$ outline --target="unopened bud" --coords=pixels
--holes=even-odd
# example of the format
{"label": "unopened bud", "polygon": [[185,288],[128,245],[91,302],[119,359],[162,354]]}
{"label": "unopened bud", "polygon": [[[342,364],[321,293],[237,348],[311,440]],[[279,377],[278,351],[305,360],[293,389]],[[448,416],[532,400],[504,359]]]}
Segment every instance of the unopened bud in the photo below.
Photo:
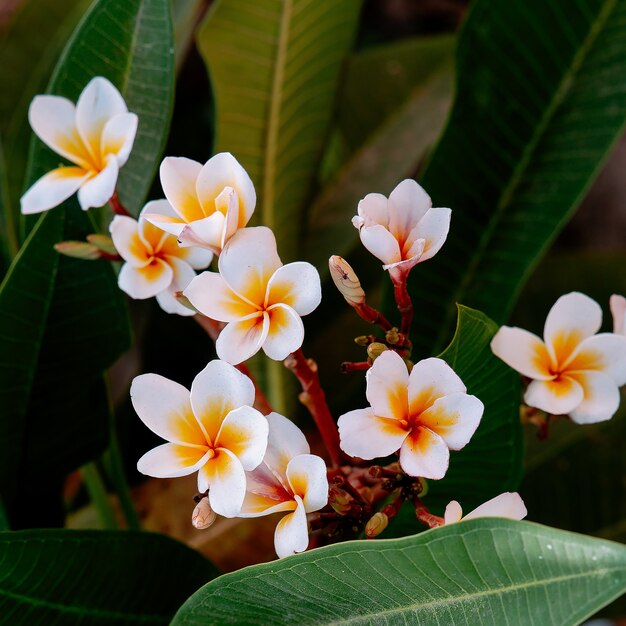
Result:
{"label": "unopened bud", "polygon": [[97,248],[110,255],[117,255],[118,252],[113,243],[111,237],[105,235],[99,234],[91,234],[87,236],[87,241],[97,247]]}
{"label": "unopened bud", "polygon": [[354,339],[354,342],[358,345],[363,347],[367,347],[371,342],[369,336],[365,335],[361,336],[359,336]]}
{"label": "unopened bud", "polygon": [[394,327],[386,333],[386,339],[387,343],[393,345],[397,344],[400,340],[399,331],[398,333],[398,328]]}
{"label": "unopened bud", "polygon": [[201,530],[209,528],[215,521],[217,516],[215,512],[211,508],[209,504],[208,498],[205,497],[200,500],[194,509],[192,515],[192,524],[196,529]]}
{"label": "unopened bud", "polygon": [[54,245],[55,250],[61,254],[67,256],[84,260],[96,260],[101,258],[101,252],[99,248],[91,243],[76,241],[64,241]]}
{"label": "unopened bud", "polygon": [[329,490],[329,503],[335,512],[342,516],[347,514],[351,509],[352,498],[344,491],[335,487],[331,487]]}
{"label": "unopened bud", "polygon": [[385,351],[389,349],[383,343],[377,342],[372,342],[367,348],[367,353],[369,358],[373,361]]}
{"label": "unopened bud", "polygon": [[370,519],[367,523],[365,527],[365,534],[368,539],[372,539],[376,537],[382,533],[386,529],[389,520],[387,515],[381,512],[377,512]]}
{"label": "unopened bud", "polygon": [[365,302],[365,293],[361,286],[359,279],[352,268],[342,257],[334,255],[329,258],[329,267],[331,276],[334,283],[348,304],[354,307],[357,307]]}

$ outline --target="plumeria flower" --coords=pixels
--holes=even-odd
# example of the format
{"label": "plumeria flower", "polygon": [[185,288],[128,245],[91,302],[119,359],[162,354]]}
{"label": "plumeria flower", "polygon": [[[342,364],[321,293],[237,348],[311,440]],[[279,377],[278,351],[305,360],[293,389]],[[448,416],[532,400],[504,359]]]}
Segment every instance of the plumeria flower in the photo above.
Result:
{"label": "plumeria flower", "polygon": [[226,362],[213,360],[195,377],[190,391],[177,383],[156,374],[144,374],[134,379],[130,391],[134,409],[147,427],[169,442],[151,450],[141,457],[137,466],[141,473],[157,478],[185,476],[198,471],[198,490],[203,493],[208,489],[208,504],[213,511],[226,517],[233,517],[239,514],[246,492],[246,471],[255,469],[262,461],[267,447],[269,426],[267,419],[252,406],[256,394],[251,380]]}
{"label": "plumeria flower", "polygon": [[341,416],[338,421],[341,449],[349,455],[367,459],[387,456],[400,449],[399,461],[402,468],[408,475],[434,479],[442,479],[449,465],[449,450],[459,450],[467,444],[480,423],[484,408],[480,399],[466,393],[466,387],[446,362],[437,358],[428,358],[417,363],[409,374],[402,358],[395,352],[388,350],[380,355],[366,374],[366,395],[371,407],[352,411]]}
{"label": "plumeria flower", "polygon": [[197,312],[180,303],[175,294],[185,288],[196,275],[194,269],[204,269],[210,264],[213,255],[210,251],[199,248],[180,248],[175,237],[157,228],[143,218],[143,214],[148,211],[165,215],[174,214],[166,200],[148,203],[141,213],[139,221],[127,216],[115,216],[110,226],[110,230],[113,242],[118,252],[125,261],[118,276],[118,283],[121,289],[131,297],[137,299],[144,299],[156,296],[157,301],[164,311],[185,316],[193,315]]}
{"label": "plumeria flower", "polygon": [[626,300],[623,296],[614,294],[610,299],[610,307],[612,314],[614,326],[613,333],[626,336]]}
{"label": "plumeria flower", "polygon": [[166,157],[160,167],[160,180],[165,195],[176,214],[166,216],[160,213],[146,214],[146,218],[160,228],[176,236],[182,246],[203,246],[218,254],[237,229],[245,227],[254,212],[256,201],[256,193],[252,182],[246,171],[230,153],[218,153],[203,165],[190,159],[179,157]]}
{"label": "plumeria flower", "polygon": [[484,517],[497,517],[517,520],[521,520],[525,518],[527,514],[527,509],[522,499],[517,492],[505,492],[484,503],[466,515],[462,516],[462,509],[460,504],[456,501],[452,501],[447,505],[444,515],[444,524],[449,524],[458,522],[462,520],[466,520]]}
{"label": "plumeria flower", "polygon": [[36,135],[50,148],[73,164],[56,168],[39,179],[21,198],[21,210],[23,214],[32,214],[45,211],[57,206],[78,191],[78,200],[82,210],[105,205],[114,194],[119,170],[128,160],[134,142],[138,121],[137,115],[129,112],[120,92],[104,77],[96,77],[89,82],[81,94],[76,105],[64,97],[49,95],[36,96],[29,107],[29,122]]}
{"label": "plumeria flower", "polygon": [[304,328],[301,317],[313,311],[321,302],[321,287],[319,275],[314,266],[305,262],[294,262],[283,266],[277,252],[275,239],[271,230],[263,226],[239,230],[223,249],[218,261],[219,273],[205,272],[196,277],[183,293],[199,311],[210,318],[227,323],[217,339],[216,346],[218,356],[235,365],[249,358],[261,349],[273,360],[282,360],[301,346],[304,338]]}
{"label": "plumeria flower", "polygon": [[384,195],[377,193],[368,194],[358,203],[358,215],[353,218],[352,222],[359,232],[362,243],[370,252],[384,263],[383,268],[391,271],[393,277],[408,273],[413,266],[434,256],[444,244],[449,230],[451,215],[451,210],[447,208],[432,208],[431,199],[420,185],[412,179],[406,179],[398,184],[387,199]]}
{"label": "plumeria flower", "polygon": [[323,508],[328,502],[328,483],[325,463],[320,457],[310,454],[310,448],[301,430],[288,419],[277,413],[270,413],[267,417],[269,424],[269,439],[266,453],[262,463],[253,471],[247,473],[247,492],[239,517],[258,517],[279,512],[288,512],[277,524],[275,532],[275,548],[277,554],[280,558],[307,550],[309,540],[308,533],[307,514]]}
{"label": "plumeria flower", "polygon": [[532,379],[524,395],[526,404],[554,415],[569,415],[574,422],[581,424],[600,422],[610,419],[617,410],[620,400],[618,387],[626,382],[626,337],[608,333],[596,334],[602,323],[602,310],[594,300],[578,292],[573,292],[559,298],[550,310],[544,326],[543,341],[534,334],[519,328],[503,326],[496,334],[490,344],[494,354],[523,375]]}

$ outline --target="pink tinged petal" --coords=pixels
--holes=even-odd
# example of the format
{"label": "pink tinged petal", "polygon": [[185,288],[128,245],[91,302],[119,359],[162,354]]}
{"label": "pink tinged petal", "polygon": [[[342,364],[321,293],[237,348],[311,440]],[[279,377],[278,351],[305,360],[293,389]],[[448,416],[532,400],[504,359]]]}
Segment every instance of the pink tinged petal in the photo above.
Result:
{"label": "pink tinged petal", "polygon": [[511,367],[523,375],[536,380],[551,380],[554,375],[550,372],[551,362],[551,357],[545,344],[539,337],[525,330],[515,327],[502,326],[496,333],[491,342],[491,348],[493,353]]}
{"label": "pink tinged petal", "polygon": [[218,212],[216,212],[211,215],[202,219],[191,222],[183,228],[179,236],[180,245],[185,247],[202,246],[218,254],[222,247],[223,232],[225,227],[225,216]]}
{"label": "pink tinged petal", "polygon": [[626,337],[609,333],[602,333],[583,340],[566,366],[567,373],[578,371],[595,371],[602,372],[612,378],[619,387],[626,383]]}
{"label": "pink tinged petal", "polygon": [[[296,507],[293,498],[293,494],[290,490],[286,475],[281,476],[268,466],[264,460],[255,470],[246,473],[247,485],[247,491],[263,497],[273,501],[266,504],[265,509],[269,506],[273,507],[278,503],[283,503],[287,502],[291,503],[291,507],[283,510],[292,510]],[[259,500],[256,504],[260,504]]]}
{"label": "pink tinged petal", "polygon": [[283,501],[263,494],[247,491],[242,506],[241,511],[238,516],[242,518],[251,518],[263,516],[279,512],[288,511],[293,511],[295,507],[295,502],[291,499]]}
{"label": "pink tinged petal", "polygon": [[269,315],[265,313],[255,313],[245,318],[228,323],[221,332],[216,342],[216,350],[219,358],[236,365],[248,359],[260,350],[267,337],[269,329]]}
{"label": "pink tinged petal", "polygon": [[132,113],[125,113],[116,116],[108,120],[103,129],[100,144],[101,155],[104,157],[108,155],[114,155],[120,168],[126,163],[130,155],[135,139],[138,123],[138,118],[136,114]]}
{"label": "pink tinged petal", "polygon": [[216,455],[200,468],[198,479],[198,487],[201,492],[209,488],[208,496],[211,508],[218,514],[227,517],[235,517],[240,513],[246,492],[246,476],[240,460],[229,450],[222,448],[216,448]]}
{"label": "pink tinged petal", "polygon": [[357,217],[353,218],[353,224],[359,229],[362,225],[371,226],[378,224],[387,228],[389,223],[388,199],[383,195],[378,193],[371,193],[366,195],[363,199],[359,201],[357,209],[358,213]]}
{"label": "pink tinged petal", "polygon": [[440,436],[451,450],[460,450],[468,443],[478,427],[484,411],[484,404],[474,396],[463,393],[454,393],[437,399],[431,407],[419,415],[419,424],[425,426]]}
{"label": "pink tinged petal", "polygon": [[34,214],[49,210],[61,204],[76,192],[89,178],[89,174],[79,167],[62,167],[51,171],[34,183],[21,198],[21,214]]}
{"label": "pink tinged petal", "polygon": [[408,393],[409,411],[412,416],[416,416],[430,407],[437,399],[447,395],[466,392],[466,387],[451,367],[444,360],[437,358],[428,358],[420,361],[414,365],[408,380]]}
{"label": "pink tinged petal", "polygon": [[338,424],[341,448],[346,454],[368,460],[387,456],[395,452],[401,447],[408,433],[402,426],[398,420],[378,416],[369,408],[351,411],[339,417]]}
{"label": "pink tinged petal", "polygon": [[131,386],[130,393],[133,406],[139,417],[149,429],[159,436],[171,442],[201,446],[205,446],[207,442],[204,434],[192,411],[189,391],[182,385],[156,374],[144,374],[135,378]]}
{"label": "pink tinged petal", "polygon": [[400,464],[403,470],[409,475],[438,480],[444,477],[449,463],[449,449],[445,442],[440,436],[426,428],[418,427],[413,429],[404,442],[400,450]]}
{"label": "pink tinged petal", "polygon": [[307,513],[319,510],[328,504],[328,483],[326,466],[324,462],[318,455],[304,454],[294,457],[288,464],[286,474],[291,490],[295,496],[299,496],[302,500]]}
{"label": "pink tinged petal", "polygon": [[505,492],[484,503],[466,515],[463,519],[471,519],[485,517],[497,517],[520,520],[526,517],[527,513],[526,507],[520,495],[516,492]]}
{"label": "pink tinged petal", "polygon": [[552,307],[547,317],[544,328],[544,340],[554,360],[555,366],[567,361],[580,342],[596,333],[600,329],[602,318],[602,310],[596,302],[584,294],[577,292],[573,292],[560,297]]}
{"label": "pink tinged petal", "polygon": [[86,210],[92,207],[99,207],[103,206],[110,200],[114,193],[119,171],[117,160],[113,157],[109,157],[106,166],[94,177],[90,179],[81,186],[78,192],[78,200],[82,209]]}
{"label": "pink tinged petal", "polygon": [[409,413],[408,404],[408,394],[409,374],[405,362],[396,352],[389,350],[382,353],[374,362],[373,366],[366,373],[366,396],[375,414],[381,417],[403,420],[407,419]]}
{"label": "pink tinged petal", "polygon": [[168,443],[159,446],[149,451],[140,458],[137,464],[138,471],[149,476],[159,478],[173,478],[192,474],[205,464],[209,456],[209,450],[205,447],[194,447],[172,443]]}
{"label": "pink tinged petal", "polygon": [[192,316],[197,313],[195,309],[189,308],[180,302],[175,295],[176,292],[170,288],[155,295],[157,302],[163,311],[169,314],[174,314],[184,316]]}
{"label": "pink tinged petal", "polygon": [[460,504],[456,501],[451,501],[446,507],[444,514],[444,524],[450,524],[459,522],[462,518],[462,509]]}
{"label": "pink tinged petal", "polygon": [[619,407],[620,401],[620,395],[618,387],[614,380],[604,373],[589,371],[575,373],[571,375],[581,386],[584,393],[583,399],[569,414],[572,420],[578,424],[588,424],[600,422],[611,419]]}
{"label": "pink tinged petal", "polygon": [[307,518],[305,509],[301,499],[295,495],[297,506],[294,512],[286,515],[280,520],[276,528],[274,538],[276,552],[279,558],[283,558],[306,550],[309,542]]}
{"label": "pink tinged petal", "polygon": [[232,187],[237,194],[238,200],[238,227],[243,228],[248,222],[255,208],[256,202],[256,194],[253,183],[246,171],[230,153],[224,152],[214,156],[202,167],[197,179],[197,193],[207,215],[211,214],[215,209],[215,200],[225,187]]}
{"label": "pink tinged petal", "polygon": [[138,221],[128,216],[122,216],[116,215],[112,221],[109,228],[114,246],[123,259],[133,267],[142,267],[149,263],[151,254],[151,250],[146,249],[144,242],[139,237]]}
{"label": "pink tinged petal", "polygon": [[267,448],[269,427],[267,419],[258,411],[250,406],[241,406],[228,414],[223,421],[216,439],[215,445],[229,450],[235,454],[246,471],[254,470],[263,460]]}
{"label": "pink tinged petal", "polygon": [[414,242],[409,251],[405,256],[407,259],[393,263],[383,265],[383,269],[388,270],[393,274],[394,273],[399,274],[403,272],[406,274],[417,264],[422,261],[422,254],[426,241],[423,239],[419,239]]}
{"label": "pink tinged petal", "polygon": [[399,240],[405,241],[419,221],[424,217],[432,205],[431,199],[421,186],[415,181],[411,179],[405,179],[399,183],[389,196],[388,208],[389,212],[389,231]]}
{"label": "pink tinged petal", "polygon": [[321,284],[319,274],[314,266],[306,262],[294,262],[283,266],[277,269],[270,279],[267,287],[266,306],[278,303],[286,304],[297,312],[301,317],[310,313],[321,303]]}
{"label": "pink tinged petal", "polygon": [[227,363],[217,360],[213,360],[194,378],[191,388],[191,403],[194,413],[212,442],[214,443],[224,420],[230,412],[244,406],[250,406],[254,403],[255,395],[254,385],[249,378]]}
{"label": "pink tinged petal", "polygon": [[540,409],[554,415],[567,415],[583,401],[584,394],[582,386],[575,380],[567,376],[562,376],[554,380],[548,381],[543,381],[535,380],[530,383],[524,395],[524,400],[527,405]]}
{"label": "pink tinged petal", "polygon": [[274,360],[281,361],[288,357],[287,356],[301,347],[304,339],[304,325],[299,315],[289,306],[280,304],[276,304],[269,308],[265,314],[269,321],[267,334],[265,339],[262,344],[263,350],[268,357]]}
{"label": "pink tinged petal", "polygon": [[156,296],[159,293],[169,288],[173,279],[173,271],[169,264],[163,260],[154,258],[148,265],[140,267],[134,267],[127,263],[123,265],[118,276],[118,286],[129,296],[134,299],[145,299]]}
{"label": "pink tinged petal", "polygon": [[420,261],[424,261],[430,259],[441,249],[447,238],[450,226],[451,216],[451,210],[447,208],[430,208],[414,229],[409,236],[409,241],[414,240],[424,239],[426,243],[422,253]]}
{"label": "pink tinged petal", "polygon": [[231,289],[223,278],[218,273],[210,272],[203,272],[192,280],[184,291],[184,295],[189,299],[193,306],[205,315],[213,319],[224,322],[232,322],[255,313],[256,309],[247,302],[243,300]]}
{"label": "pink tinged petal", "polygon": [[292,458],[310,453],[310,447],[303,433],[292,421],[276,412],[271,412],[266,418],[269,424],[269,432],[268,445],[264,461],[264,463],[287,485],[286,468]]}
{"label": "pink tinged petal", "polygon": [[160,179],[165,196],[178,215],[186,224],[204,218],[205,216],[196,194],[196,180],[202,168],[201,163],[182,157],[166,157],[160,165]]}
{"label": "pink tinged petal", "polygon": [[268,227],[254,227],[238,230],[226,245],[219,256],[219,271],[231,288],[239,294],[258,306],[264,306],[267,286],[272,276],[282,265],[276,249],[276,241],[273,233]]}
{"label": "pink tinged petal", "polygon": [[360,234],[361,242],[368,251],[380,260],[386,265],[396,263],[403,260],[402,258],[398,242],[394,236],[384,227],[379,225],[367,226],[360,229]]}
{"label": "pink tinged petal", "polygon": [[620,295],[614,294],[610,298],[610,309],[612,314],[614,327],[613,333],[622,335],[626,335],[626,298]]}

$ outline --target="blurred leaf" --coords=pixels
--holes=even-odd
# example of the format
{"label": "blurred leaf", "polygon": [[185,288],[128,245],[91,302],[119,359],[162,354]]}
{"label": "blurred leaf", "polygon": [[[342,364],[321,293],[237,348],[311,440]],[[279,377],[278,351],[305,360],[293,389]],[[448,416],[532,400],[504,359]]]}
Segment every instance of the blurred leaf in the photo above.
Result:
{"label": "blurred leaf", "polygon": [[353,41],[361,4],[360,0],[319,0],[315,3],[308,0],[262,0],[252,3],[247,0],[217,0],[198,34],[198,44],[209,71],[214,90],[217,110],[217,151],[231,151],[248,171],[256,187],[258,203],[257,221],[274,229],[283,261],[291,260],[297,255],[304,213],[311,194],[328,129],[341,67]]}
{"label": "blurred leaf", "polygon": [[255,566],[217,578],[196,592],[177,613],[173,621],[174,626],[217,624],[407,624],[447,624],[451,625],[502,624],[525,626],[532,623],[565,626],[577,624],[626,591],[626,546],[528,523],[499,519],[479,519],[456,524],[398,540],[356,541],[320,549],[272,563]]}
{"label": "blurred leaf", "polygon": [[447,118],[453,90],[452,54],[454,38],[447,36],[427,39],[422,38],[400,45],[385,46],[357,55],[348,68],[345,91],[343,95],[340,122],[351,148],[358,148],[337,174],[333,181],[326,186],[315,200],[309,212],[306,245],[308,258],[327,276],[327,259],[332,254],[346,255],[358,240],[358,234],[351,222],[359,200],[372,191],[388,194],[400,180],[415,173],[428,148],[435,142]]}
{"label": "blurred leaf", "polygon": [[179,543],[160,535],[125,531],[93,531],[40,530],[0,533],[0,559],[3,565],[0,575],[0,606],[4,623],[83,625],[168,624],[175,611],[190,594],[217,575],[215,568],[196,552]]}
{"label": "blurred leaf", "polygon": [[17,229],[15,221],[15,217],[11,207],[8,195],[8,182],[6,176],[6,172],[3,146],[0,141],[0,276],[4,276],[7,269],[13,257],[17,254],[19,247],[17,236]]}
{"label": "blurred leaf", "polygon": [[412,272],[412,294],[419,309],[427,311],[416,328],[415,343],[420,353],[430,353],[444,345],[453,330],[455,301],[484,311],[497,322],[504,322],[530,270],[579,203],[626,122],[626,29],[626,3],[612,0],[582,0],[574,5],[533,0],[476,0],[460,37],[457,55],[458,70],[457,97],[447,129],[421,180],[436,205],[453,208],[452,228],[446,244],[437,257]]}
{"label": "blurred leaf", "polygon": [[179,72],[185,59],[189,49],[194,44],[195,32],[198,26],[198,22],[207,5],[207,0],[173,0],[173,19],[175,50],[175,59],[176,71]]}

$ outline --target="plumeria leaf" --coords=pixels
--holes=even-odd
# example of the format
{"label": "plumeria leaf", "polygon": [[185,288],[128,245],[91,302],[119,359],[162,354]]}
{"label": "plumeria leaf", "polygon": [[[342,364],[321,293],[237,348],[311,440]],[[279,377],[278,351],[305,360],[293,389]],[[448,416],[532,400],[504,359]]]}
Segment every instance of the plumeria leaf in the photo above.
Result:
{"label": "plumeria leaf", "polygon": [[190,594],[217,575],[214,566],[193,550],[162,535],[124,531],[32,530],[34,531],[0,532],[0,556],[3,566],[0,576],[0,606],[4,620],[8,623],[49,624],[137,625],[142,624],[167,625],[178,607]]}
{"label": "plumeria leaf", "polygon": [[204,624],[347,624],[444,623],[454,626],[501,624],[524,626],[530,623],[572,625],[577,624],[626,591],[626,546],[525,522],[499,519],[479,519],[462,522],[399,540],[356,541],[319,549],[278,562],[254,566],[213,580],[193,595],[178,612],[173,621],[173,626],[190,626]]}
{"label": "plumeria leaf", "polygon": [[443,250],[411,275],[414,304],[426,311],[416,326],[414,338],[419,354],[429,354],[445,345],[454,326],[454,303],[459,302],[484,311],[500,324],[506,319],[531,266],[536,263],[578,204],[626,123],[626,76],[622,70],[626,62],[626,31],[620,26],[626,18],[626,4],[609,0],[582,0],[573,11],[568,4],[549,5],[542,0],[478,1],[473,4],[459,41],[457,52],[457,98],[447,128],[420,182],[431,196],[435,205],[453,208],[452,229]]}

